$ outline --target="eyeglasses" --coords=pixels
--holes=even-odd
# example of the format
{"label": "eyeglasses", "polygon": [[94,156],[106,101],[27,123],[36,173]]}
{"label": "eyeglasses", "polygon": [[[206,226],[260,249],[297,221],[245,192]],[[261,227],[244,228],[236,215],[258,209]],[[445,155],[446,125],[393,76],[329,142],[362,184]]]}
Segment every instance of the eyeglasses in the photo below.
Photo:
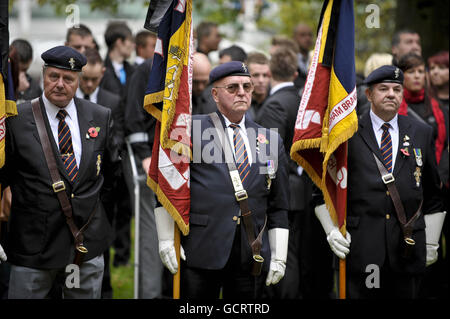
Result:
{"label": "eyeglasses", "polygon": [[[225,88],[229,94],[234,94],[238,91],[241,86],[241,84],[237,83],[232,83],[225,86],[217,86],[214,88]],[[246,93],[251,93],[253,90],[253,84],[250,82],[246,82],[248,83],[243,83],[242,86],[243,88]]]}

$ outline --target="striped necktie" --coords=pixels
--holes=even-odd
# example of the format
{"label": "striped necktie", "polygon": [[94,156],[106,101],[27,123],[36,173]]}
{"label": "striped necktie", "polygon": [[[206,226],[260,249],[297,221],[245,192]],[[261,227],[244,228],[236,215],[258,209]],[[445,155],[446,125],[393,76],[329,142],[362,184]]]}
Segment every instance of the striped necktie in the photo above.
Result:
{"label": "striped necktie", "polygon": [[65,118],[67,115],[67,110],[60,110],[56,116],[59,120],[58,129],[58,134],[59,148],[61,156],[63,162],[68,175],[72,183],[76,177],[78,173],[78,169],[74,152],[72,142],[71,134],[70,129],[65,120]]}
{"label": "striped necktie", "polygon": [[384,164],[387,170],[391,173],[392,171],[392,144],[391,137],[389,132],[389,128],[392,126],[388,123],[384,123],[381,128],[383,129],[383,131],[381,139],[381,146],[380,148],[383,161]]}
{"label": "striped necktie", "polygon": [[228,126],[233,128],[233,138],[235,151],[235,155],[237,168],[243,185],[248,176],[250,171],[250,167],[248,159],[248,156],[243,138],[239,131],[240,131],[240,125],[232,123]]}

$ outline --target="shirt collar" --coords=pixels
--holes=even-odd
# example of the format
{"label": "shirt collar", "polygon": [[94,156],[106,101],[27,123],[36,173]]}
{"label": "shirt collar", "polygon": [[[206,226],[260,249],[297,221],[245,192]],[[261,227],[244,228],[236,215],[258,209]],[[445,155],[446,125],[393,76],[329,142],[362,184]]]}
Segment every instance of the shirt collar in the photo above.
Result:
{"label": "shirt collar", "polygon": [[[99,93],[99,87],[97,87],[94,91],[94,92],[89,95],[90,97],[90,101],[97,101],[98,91]],[[77,91],[76,92],[76,96],[79,98],[84,99],[84,97],[85,93],[78,87]]]}
{"label": "shirt collar", "polygon": [[67,116],[71,119],[75,119],[77,115],[74,101],[73,97],[66,107],[62,108],[61,108],[57,106],[52,103],[46,98],[45,93],[43,93],[42,96],[44,104],[45,107],[50,119],[56,119],[56,116],[58,112],[62,109],[66,110],[68,114]]}
{"label": "shirt collar", "polygon": [[[235,123],[233,124],[238,124],[240,126],[241,130],[245,131],[246,127],[245,129],[245,113],[242,119],[239,123]],[[224,118],[225,122],[225,126],[227,129],[232,122],[226,117],[226,116],[222,114]]]}
{"label": "shirt collar", "polygon": [[270,95],[272,95],[279,90],[285,87],[295,86],[293,82],[283,82],[281,83],[280,83],[271,88],[270,93]]}
{"label": "shirt collar", "polygon": [[372,123],[374,130],[382,130],[382,128],[381,128],[384,123],[389,123],[391,126],[393,130],[397,131],[398,129],[398,114],[395,115],[393,119],[392,119],[388,122],[386,122],[380,118],[370,109],[370,115]]}

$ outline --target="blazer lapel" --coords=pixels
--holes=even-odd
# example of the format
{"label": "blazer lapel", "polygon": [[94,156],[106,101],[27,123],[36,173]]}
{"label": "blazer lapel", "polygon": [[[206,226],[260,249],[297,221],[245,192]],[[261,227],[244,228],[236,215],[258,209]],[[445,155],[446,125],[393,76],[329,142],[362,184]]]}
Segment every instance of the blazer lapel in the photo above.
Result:
{"label": "blazer lapel", "polygon": [[86,135],[90,127],[95,127],[94,122],[92,116],[92,112],[84,105],[80,99],[74,98],[77,111],[78,121],[79,125],[82,148],[81,159],[79,165],[78,164],[79,169],[77,179],[76,177],[75,182],[80,182],[84,176],[83,172],[84,173],[87,168],[93,153],[94,147],[95,139],[87,139]]}
{"label": "blazer lapel", "polygon": [[[54,137],[52,131],[50,127],[49,121],[42,98],[39,98],[40,105],[41,111],[43,115],[45,126],[47,133],[52,149],[53,153],[55,157],[57,166],[60,173],[60,175],[68,181],[70,181],[69,177],[62,161],[61,158],[58,146],[56,145]],[[33,132],[33,134],[39,143],[41,144],[41,141],[39,137],[39,134],[36,126],[36,128]],[[36,125],[36,123],[34,118],[33,116],[32,124]]]}
{"label": "blazer lapel", "polygon": [[[249,140],[250,150],[248,148],[246,152],[251,152],[252,157],[252,161],[249,174],[246,179],[245,183],[248,187],[252,183],[254,179],[259,173],[259,168],[261,165],[259,158],[259,153],[256,152],[256,140],[258,132],[258,128],[256,123],[246,117],[245,124],[247,132],[247,136]],[[251,129],[254,132],[250,132]],[[254,141],[250,140],[254,138]]]}
{"label": "blazer lapel", "polygon": [[401,151],[403,147],[403,139],[407,134],[410,138],[413,137],[414,133],[411,129],[411,125],[409,121],[404,117],[399,115],[398,117],[399,135],[399,139],[398,148],[395,165],[394,170],[394,175],[396,176],[402,167],[405,162],[407,161],[407,157],[405,157]]}
{"label": "blazer lapel", "polygon": [[371,151],[383,162],[380,149],[377,143],[369,113],[367,112],[361,119],[360,123],[359,124],[359,133]]}

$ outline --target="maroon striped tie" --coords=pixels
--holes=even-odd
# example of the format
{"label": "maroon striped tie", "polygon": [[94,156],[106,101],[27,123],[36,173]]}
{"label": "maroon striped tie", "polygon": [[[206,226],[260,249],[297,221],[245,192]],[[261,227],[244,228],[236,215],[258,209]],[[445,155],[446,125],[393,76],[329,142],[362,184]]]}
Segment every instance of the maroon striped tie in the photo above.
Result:
{"label": "maroon striped tie", "polygon": [[389,128],[392,126],[388,123],[384,123],[382,126],[383,131],[381,139],[381,146],[380,148],[382,156],[383,162],[387,170],[391,173],[392,171],[392,144],[391,137],[389,132]]}
{"label": "maroon striped tie", "polygon": [[228,126],[232,128],[234,132],[233,134],[233,138],[235,150],[236,163],[237,167],[239,173],[241,178],[242,184],[244,184],[244,182],[248,176],[250,171],[250,167],[248,159],[248,156],[243,138],[239,131],[241,127],[237,124],[232,123]]}
{"label": "maroon striped tie", "polygon": [[70,181],[74,181],[78,173],[78,169],[74,152],[72,142],[71,133],[69,127],[65,121],[65,117],[67,116],[67,110],[60,110],[56,116],[59,120],[58,131],[58,137],[60,154],[68,175],[70,179]]}

